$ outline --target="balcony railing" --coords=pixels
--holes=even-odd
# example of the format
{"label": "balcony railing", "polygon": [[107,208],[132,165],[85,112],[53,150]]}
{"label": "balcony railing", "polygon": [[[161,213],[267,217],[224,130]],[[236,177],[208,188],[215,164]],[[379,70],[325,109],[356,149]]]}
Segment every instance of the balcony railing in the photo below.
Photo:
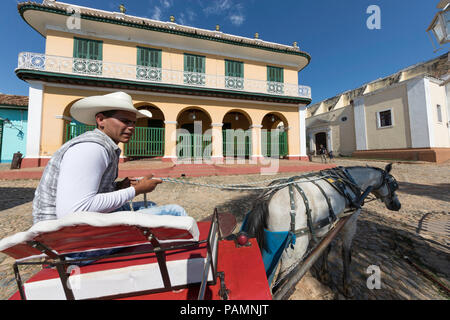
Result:
{"label": "balcony railing", "polygon": [[18,69],[34,70],[84,76],[130,80],[147,83],[158,83],[182,86],[229,90],[234,91],[254,93],[260,93],[273,95],[290,97],[311,98],[311,88],[307,86],[301,86],[290,84],[224,76],[164,69],[151,67],[108,62],[103,61],[50,55],[26,52],[21,52],[18,58]]}

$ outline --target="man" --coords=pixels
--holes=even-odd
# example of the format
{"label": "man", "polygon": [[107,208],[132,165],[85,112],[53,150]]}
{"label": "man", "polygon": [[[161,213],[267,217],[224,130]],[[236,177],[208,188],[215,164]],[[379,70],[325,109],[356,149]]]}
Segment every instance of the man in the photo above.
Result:
{"label": "man", "polygon": [[[52,157],[45,169],[33,201],[33,219],[34,223],[44,220],[59,219],[70,213],[80,211],[102,212],[107,213],[117,211],[130,210],[128,202],[138,195],[153,191],[162,180],[152,178],[153,174],[146,176],[139,180],[127,178],[117,183],[119,157],[121,152],[118,143],[127,143],[131,138],[135,129],[136,119],[142,117],[151,117],[151,113],[145,110],[139,111],[133,106],[131,97],[123,92],[116,92],[107,95],[87,97],[74,103],[70,111],[73,118],[80,122],[90,125],[96,125],[97,129],[85,133],[65,143]],[[187,215],[184,209],[177,205],[167,205],[142,210],[141,212],[153,214]]]}
{"label": "man", "polygon": [[322,163],[327,163],[327,157],[326,159],[327,153],[327,151],[325,147],[321,144],[320,143],[319,152],[320,156],[321,154],[321,159]]}

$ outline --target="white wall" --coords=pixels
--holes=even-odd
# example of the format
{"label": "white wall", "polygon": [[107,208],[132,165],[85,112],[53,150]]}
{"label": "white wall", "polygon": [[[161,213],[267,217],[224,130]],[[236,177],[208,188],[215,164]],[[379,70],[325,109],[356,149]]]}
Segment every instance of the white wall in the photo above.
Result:
{"label": "white wall", "polygon": [[409,111],[411,138],[411,144],[412,148],[435,147],[434,138],[434,133],[432,121],[432,109],[429,88],[429,79],[421,77],[423,78],[415,79],[407,83],[407,92]]}
{"label": "white wall", "polygon": [[356,150],[367,150],[367,137],[366,118],[364,102],[364,97],[359,97],[354,100],[354,122],[355,126],[356,146]]}
{"label": "white wall", "polygon": [[42,118],[43,94],[43,85],[40,83],[30,83],[29,94],[28,119],[27,137],[26,150],[26,158],[39,158],[40,154],[40,146]]}

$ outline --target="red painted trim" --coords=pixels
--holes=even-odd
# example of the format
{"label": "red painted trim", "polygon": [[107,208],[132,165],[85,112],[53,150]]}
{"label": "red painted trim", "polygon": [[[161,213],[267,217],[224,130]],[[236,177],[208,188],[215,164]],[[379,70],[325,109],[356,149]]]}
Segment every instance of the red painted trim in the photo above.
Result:
{"label": "red painted trim", "polygon": [[21,164],[21,168],[28,168],[45,167],[49,161],[51,159],[49,158],[23,158]]}
{"label": "red painted trim", "polygon": [[352,157],[358,158],[373,159],[391,159],[413,161],[425,161],[430,162],[441,163],[446,161],[450,159],[450,148],[404,148],[400,149],[387,149],[365,150],[357,151],[353,152]]}

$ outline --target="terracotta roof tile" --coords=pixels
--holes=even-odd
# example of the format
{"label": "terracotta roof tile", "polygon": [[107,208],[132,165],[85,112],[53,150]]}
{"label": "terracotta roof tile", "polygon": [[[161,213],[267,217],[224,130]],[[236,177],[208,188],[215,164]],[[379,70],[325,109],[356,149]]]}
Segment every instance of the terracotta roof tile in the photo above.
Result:
{"label": "terracotta roof tile", "polygon": [[24,106],[28,106],[28,96],[13,95],[7,94],[0,94],[0,105],[5,105]]}

